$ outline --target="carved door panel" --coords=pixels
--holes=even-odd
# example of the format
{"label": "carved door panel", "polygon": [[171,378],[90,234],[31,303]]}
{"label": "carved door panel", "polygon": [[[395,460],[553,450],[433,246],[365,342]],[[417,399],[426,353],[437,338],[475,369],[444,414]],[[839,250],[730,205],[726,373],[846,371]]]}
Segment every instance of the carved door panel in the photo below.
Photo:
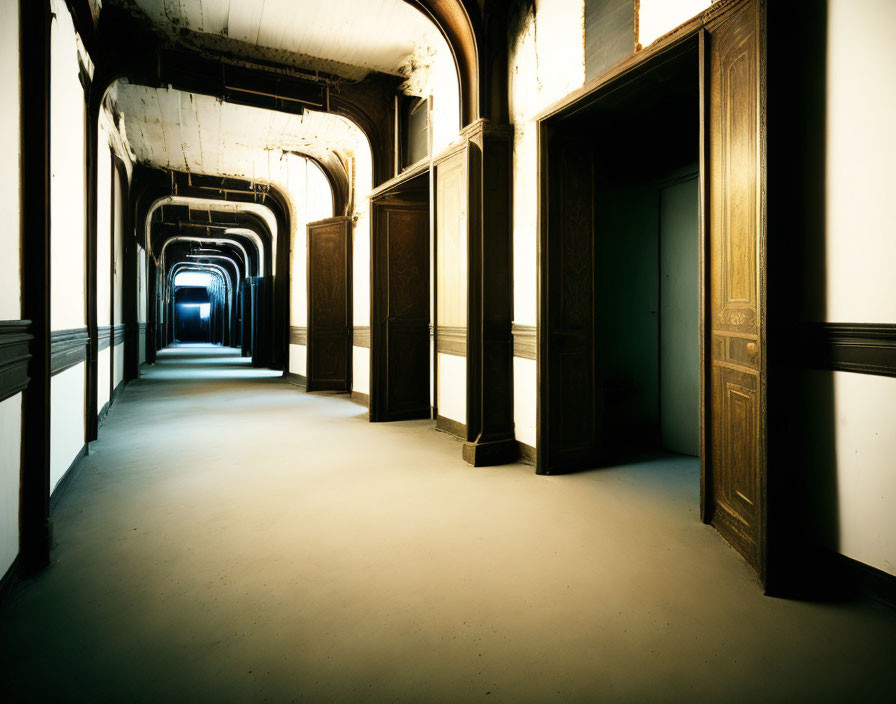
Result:
{"label": "carved door panel", "polygon": [[351,218],[337,217],[307,224],[308,337],[307,358],[307,391],[325,390],[351,391],[352,317],[352,273]]}
{"label": "carved door panel", "polygon": [[592,154],[576,133],[558,132],[551,138],[547,179],[551,200],[548,221],[546,250],[543,254],[551,294],[543,303],[543,324],[541,352],[545,360],[540,397],[547,400],[547,409],[539,408],[541,429],[538,450],[538,472],[548,474],[565,472],[593,465],[597,445],[594,384],[594,191]]}
{"label": "carved door panel", "polygon": [[375,203],[372,257],[373,267],[372,332],[373,376],[371,390],[371,421],[384,421],[430,417],[430,292],[429,211],[427,202],[399,204]]}
{"label": "carved door panel", "polygon": [[706,40],[709,88],[704,94],[708,102],[708,308],[706,330],[707,391],[710,417],[704,456],[704,519],[712,523],[764,578],[764,506],[765,438],[764,387],[765,364],[764,295],[764,192],[762,116],[763,74],[762,50],[763,12],[758,2],[749,2],[708,29]]}

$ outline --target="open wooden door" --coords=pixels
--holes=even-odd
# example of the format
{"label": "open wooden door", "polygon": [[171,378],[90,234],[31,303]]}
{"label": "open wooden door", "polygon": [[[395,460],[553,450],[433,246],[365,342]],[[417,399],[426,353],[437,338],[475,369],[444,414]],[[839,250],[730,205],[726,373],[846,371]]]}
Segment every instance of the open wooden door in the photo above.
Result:
{"label": "open wooden door", "polygon": [[707,25],[703,46],[706,111],[705,147],[708,152],[707,211],[708,310],[706,314],[705,366],[708,413],[704,452],[704,520],[710,523],[737,549],[765,581],[765,467],[765,297],[764,106],[764,8],[758,0],[752,0]]}
{"label": "open wooden door", "polygon": [[539,379],[539,433],[537,469],[539,473],[557,474],[593,466],[599,448],[595,393],[594,226],[594,175],[593,160],[587,135],[576,129],[556,129],[543,127],[541,138],[548,143],[547,162],[543,166],[551,206],[542,210],[547,238],[543,245],[542,259],[547,285],[542,285],[541,322],[539,329],[539,351],[543,371]]}
{"label": "open wooden door", "polygon": [[388,421],[430,417],[430,277],[429,216],[428,193],[424,191],[419,202],[408,199],[374,203],[374,226],[372,234],[372,285],[371,336],[372,368],[370,421]]}
{"label": "open wooden door", "polygon": [[352,234],[350,217],[340,216],[307,224],[308,341],[307,352],[307,391],[327,390],[347,392],[351,390],[352,324]]}

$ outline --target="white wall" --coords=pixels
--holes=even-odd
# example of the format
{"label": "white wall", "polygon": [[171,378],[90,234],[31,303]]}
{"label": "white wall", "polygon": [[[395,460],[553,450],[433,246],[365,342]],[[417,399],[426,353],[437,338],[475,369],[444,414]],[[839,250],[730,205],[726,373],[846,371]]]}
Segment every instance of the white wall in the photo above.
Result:
{"label": "white wall", "polygon": [[[825,243],[827,267],[826,321],[834,322],[896,323],[896,198],[896,174],[892,164],[896,148],[893,117],[896,112],[896,84],[891,73],[896,61],[896,49],[891,36],[896,23],[896,4],[888,0],[830,0],[828,6],[828,31]],[[825,378],[816,373],[814,380],[833,392],[832,427],[817,427],[818,434],[833,432],[836,515],[828,518],[838,527],[835,545],[843,554],[896,575],[896,435],[896,379],[836,371]]]}
{"label": "white wall", "polygon": [[361,347],[353,346],[353,366],[352,389],[354,391],[366,394],[370,394],[370,349]]}
{"label": "white wall", "polygon": [[438,373],[437,405],[438,415],[461,423],[466,424],[466,358],[447,354],[439,353],[437,357]]}
{"label": "white wall", "polygon": [[7,2],[0,4],[0,86],[3,99],[0,109],[0,164],[3,164],[0,192],[0,210],[4,215],[4,225],[0,235],[0,320],[12,320],[21,318],[20,261],[20,183],[21,143],[20,120],[19,29],[17,2]]}
{"label": "white wall", "polygon": [[18,393],[0,403],[0,577],[6,572],[18,554],[19,546],[19,497],[22,407],[22,394]]}
{"label": "white wall", "polygon": [[893,156],[896,152],[896,131],[893,127],[896,110],[896,81],[892,75],[896,62],[896,45],[892,37],[896,22],[896,3],[889,0],[829,0],[828,27],[826,214],[827,320],[835,322],[859,322],[896,323],[896,197],[896,172],[893,167]]}
{"label": "white wall", "polygon": [[64,3],[54,2],[55,17],[51,31],[51,295],[51,329],[56,330],[82,328],[86,325],[85,302],[85,109],[84,92],[79,80],[78,48],[72,20]]}
{"label": "white wall", "polygon": [[112,351],[110,346],[98,352],[97,376],[97,412],[99,413],[110,399],[111,386],[110,381],[110,366],[112,359]]}
{"label": "white wall", "polygon": [[84,406],[86,379],[86,363],[81,363],[56,375],[51,378],[51,444],[50,481],[51,493],[84,445],[85,431]]}
{"label": "white wall", "polygon": [[712,0],[640,0],[639,4],[638,29],[638,42],[646,47],[660,37],[706,9],[711,5]]}
{"label": "white wall", "polygon": [[97,325],[102,327],[111,325],[111,285],[109,272],[112,264],[111,225],[111,203],[112,175],[108,142],[109,138],[105,123],[102,119],[99,124],[99,130],[97,154],[97,239],[96,256],[97,278]]}
{"label": "white wall", "polygon": [[[514,322],[521,325],[535,326],[537,321],[537,205],[538,195],[536,114],[582,85],[585,79],[584,4],[582,0],[540,0],[534,6],[535,12],[524,11],[518,19],[517,32],[511,39],[509,62],[509,97],[511,120],[514,127],[513,182],[513,218]],[[537,404],[536,363],[530,360],[514,358],[514,420],[517,439],[535,447],[535,416]]]}
{"label": "white wall", "polygon": [[836,486],[839,532],[839,549],[843,554],[896,576],[896,455],[896,379],[835,371],[833,376],[836,459]]}
{"label": "white wall", "polygon": [[289,344],[289,372],[305,376],[307,367],[307,346],[301,345]]}

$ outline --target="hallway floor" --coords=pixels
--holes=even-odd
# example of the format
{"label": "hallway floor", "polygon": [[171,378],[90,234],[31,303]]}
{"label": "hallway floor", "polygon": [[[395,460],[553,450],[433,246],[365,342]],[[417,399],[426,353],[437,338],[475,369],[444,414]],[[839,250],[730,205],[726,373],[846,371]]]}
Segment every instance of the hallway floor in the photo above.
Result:
{"label": "hallway floor", "polygon": [[814,604],[766,598],[740,557],[697,518],[698,468],[692,459],[671,459],[562,477],[539,477],[526,465],[473,469],[462,462],[459,443],[424,421],[368,424],[365,410],[343,396],[307,393],[219,348],[183,347],[168,351],[121,395],[53,517],[56,543],[50,568],[21,585],[0,612],[0,657],[5,701],[287,701],[722,702],[873,701],[893,685],[896,612],[874,604]]}

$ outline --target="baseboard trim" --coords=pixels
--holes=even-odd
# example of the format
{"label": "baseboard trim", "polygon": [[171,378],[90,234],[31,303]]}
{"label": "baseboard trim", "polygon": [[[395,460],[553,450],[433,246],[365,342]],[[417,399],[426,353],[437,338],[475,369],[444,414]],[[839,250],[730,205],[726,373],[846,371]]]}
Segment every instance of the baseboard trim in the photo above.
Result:
{"label": "baseboard trim", "polygon": [[466,424],[453,420],[437,414],[436,419],[436,430],[450,434],[455,436],[462,440],[466,438]]}
{"label": "baseboard trim", "polygon": [[22,577],[20,555],[17,555],[0,581],[0,604],[5,603],[20,581]]}
{"label": "baseboard trim", "polygon": [[97,415],[98,423],[98,427],[102,425],[105,420],[111,405],[111,400],[105,403],[102,408]]}
{"label": "baseboard trim", "polygon": [[370,404],[370,399],[369,394],[361,392],[355,391],[351,391],[351,400],[368,408],[369,408]]}
{"label": "baseboard trim", "polygon": [[519,456],[519,461],[525,464],[534,466],[536,463],[537,453],[536,448],[522,442],[517,441]]}
{"label": "baseboard trim", "polygon": [[837,577],[850,591],[865,597],[873,599],[893,608],[896,608],[896,576],[890,574],[839,553],[830,553],[829,558],[834,569]]}
{"label": "baseboard trim", "polygon": [[74,479],[79,473],[81,465],[81,460],[85,457],[88,452],[88,447],[85,443],[81,448],[68,468],[52,492],[50,498],[50,510],[51,514],[55,510],[62,498]]}
{"label": "baseboard trim", "polygon": [[298,374],[289,372],[285,372],[283,377],[287,383],[304,388],[308,387],[307,386],[307,378],[303,375]]}

